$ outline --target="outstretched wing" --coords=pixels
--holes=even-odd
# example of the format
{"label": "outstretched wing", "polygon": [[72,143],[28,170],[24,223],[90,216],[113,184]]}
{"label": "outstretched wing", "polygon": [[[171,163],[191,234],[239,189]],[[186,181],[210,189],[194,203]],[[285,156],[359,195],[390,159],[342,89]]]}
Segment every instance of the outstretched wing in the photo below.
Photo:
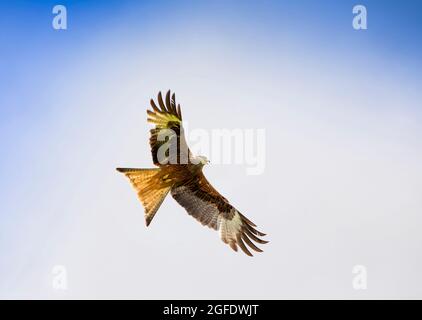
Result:
{"label": "outstretched wing", "polygon": [[150,146],[154,165],[161,166],[171,164],[187,164],[189,160],[190,152],[187,145],[182,124],[182,115],[179,103],[176,108],[175,94],[171,95],[170,90],[166,93],[165,102],[163,100],[161,92],[158,93],[158,107],[152,98],[150,102],[152,110],[147,110],[148,117],[147,121],[151,123],[155,124],[155,128],[150,130]]}
{"label": "outstretched wing", "polygon": [[220,236],[223,242],[229,245],[233,250],[237,251],[237,245],[248,255],[253,256],[247,247],[249,247],[258,252],[263,252],[250,240],[263,244],[268,242],[257,237],[266,235],[255,229],[256,225],[244,216],[228,202],[228,200],[218,193],[206,179],[202,172],[181,184],[172,188],[171,193],[173,197],[179,204],[185,208],[188,213],[204,225],[220,232]]}

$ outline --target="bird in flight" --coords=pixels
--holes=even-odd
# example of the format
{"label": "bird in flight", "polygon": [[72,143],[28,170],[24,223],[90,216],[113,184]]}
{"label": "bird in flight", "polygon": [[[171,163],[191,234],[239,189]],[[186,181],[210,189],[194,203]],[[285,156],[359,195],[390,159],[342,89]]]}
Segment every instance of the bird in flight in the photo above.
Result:
{"label": "bird in flight", "polygon": [[208,182],[202,171],[204,165],[210,163],[205,156],[193,156],[188,148],[184,134],[180,104],[176,106],[175,95],[168,91],[164,101],[161,92],[158,93],[158,107],[152,98],[150,102],[152,110],[147,110],[148,117],[147,121],[155,125],[150,131],[150,144],[153,162],[158,168],[116,168],[128,177],[137,194],[144,208],[146,225],[149,226],[156,213],[169,191],[173,198],[192,216],[204,225],[218,231],[223,242],[227,244],[236,252],[239,246],[245,254],[252,256],[250,248],[258,252],[263,252],[253,242],[264,244],[268,242],[259,238],[266,235],[255,229],[256,225],[237,210]]}

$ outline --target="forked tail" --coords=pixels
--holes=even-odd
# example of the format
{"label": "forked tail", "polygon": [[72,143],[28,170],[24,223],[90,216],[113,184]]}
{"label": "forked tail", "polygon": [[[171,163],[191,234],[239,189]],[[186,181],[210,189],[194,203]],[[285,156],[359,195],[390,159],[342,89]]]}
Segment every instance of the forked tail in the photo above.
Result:
{"label": "forked tail", "polygon": [[159,168],[149,169],[123,168],[117,168],[116,170],[126,175],[135,189],[140,200],[145,210],[145,218],[146,224],[148,227],[157,211],[171,188],[169,184],[164,182],[161,176]]}

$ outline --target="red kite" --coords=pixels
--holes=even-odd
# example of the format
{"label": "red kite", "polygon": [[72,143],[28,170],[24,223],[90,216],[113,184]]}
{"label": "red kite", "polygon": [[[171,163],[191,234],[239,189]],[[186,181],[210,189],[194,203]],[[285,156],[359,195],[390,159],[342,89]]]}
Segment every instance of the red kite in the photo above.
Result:
{"label": "red kite", "polygon": [[187,213],[203,224],[215,230],[219,231],[222,241],[236,251],[238,245],[247,255],[252,256],[248,247],[258,252],[263,252],[252,241],[263,244],[269,242],[258,238],[265,235],[255,229],[256,225],[248,219],[229,203],[207,180],[202,172],[203,166],[209,162],[204,156],[193,156],[187,146],[184,134],[180,104],[176,108],[175,93],[171,96],[168,90],[164,103],[161,92],[158,93],[158,105],[151,99],[152,110],[147,110],[148,122],[155,124],[155,128],[150,130],[150,144],[153,162],[158,168],[147,169],[125,168],[117,168],[117,171],[124,173],[130,180],[145,210],[146,225],[149,225],[164,199],[169,192],[178,203],[186,209]]}

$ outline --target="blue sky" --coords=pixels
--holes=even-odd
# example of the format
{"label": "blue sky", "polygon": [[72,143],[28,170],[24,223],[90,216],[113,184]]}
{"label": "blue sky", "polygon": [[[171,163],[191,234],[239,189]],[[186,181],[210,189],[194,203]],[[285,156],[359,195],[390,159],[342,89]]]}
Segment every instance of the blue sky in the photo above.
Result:
{"label": "blue sky", "polygon": [[23,99],[44,94],[40,89],[32,85],[34,80],[39,84],[53,81],[60,69],[71,67],[75,62],[75,54],[87,47],[99,37],[105,39],[113,37],[113,42],[109,42],[110,48],[125,50],[125,45],[137,41],[154,43],[154,36],[158,33],[165,33],[169,39],[183,36],[183,30],[178,34],[171,34],[173,28],[196,28],[191,33],[192,37],[218,35],[239,43],[250,42],[247,49],[258,54],[284,45],[286,35],[305,50],[316,47],[320,49],[316,53],[327,59],[353,57],[363,63],[369,59],[385,61],[386,66],[390,65],[411,72],[420,67],[421,44],[419,38],[421,27],[422,6],[419,1],[406,1],[400,4],[394,1],[364,1],[368,11],[368,31],[356,32],[351,27],[353,1],[266,1],[262,2],[250,1],[237,2],[233,1],[156,1],[152,2],[132,1],[66,1],[60,3],[67,5],[69,30],[59,33],[51,28],[52,8],[56,1],[15,1],[1,4],[1,18],[2,74],[1,85],[3,89],[2,119],[19,115],[23,112],[32,118],[49,111],[33,104],[32,109],[25,101],[17,102],[17,93]]}
{"label": "blue sky", "polygon": [[[126,182],[113,171],[114,166],[135,165],[150,166],[145,108],[148,101],[158,90],[175,89],[192,126],[206,128],[266,128],[268,140],[267,168],[265,175],[250,178],[237,166],[208,168],[208,173],[230,197],[253,215],[260,212],[259,224],[272,233],[275,244],[263,258],[243,271],[268,270],[269,274],[282,270],[274,285],[268,279],[264,297],[357,297],[356,293],[346,288],[340,270],[347,274],[355,262],[366,263],[377,271],[379,287],[366,294],[370,297],[421,297],[421,278],[416,271],[422,259],[406,254],[406,249],[421,241],[413,227],[421,221],[416,214],[422,207],[419,197],[422,156],[421,108],[422,4],[418,1],[100,1],[3,1],[0,5],[0,123],[1,158],[0,281],[0,297],[56,297],[49,286],[48,278],[52,264],[66,264],[73,273],[74,284],[67,297],[145,297],[148,291],[160,298],[160,290],[147,281],[144,291],[126,287],[130,279],[104,281],[113,275],[142,269],[142,259],[156,259],[161,266],[170,263],[175,256],[164,257],[159,252],[176,251],[171,242],[161,236],[175,225],[181,225],[180,239],[173,244],[187,249],[181,256],[192,260],[189,233],[199,238],[210,254],[201,256],[205,264],[223,258],[225,262],[215,272],[224,278],[224,266],[244,266],[245,260],[232,261],[232,254],[219,245],[216,234],[211,235],[181,214],[173,218],[169,212],[180,211],[169,199],[153,231],[143,229],[141,210]],[[195,284],[202,275],[194,274],[185,291],[178,291],[179,281],[170,279],[169,297],[192,297],[191,292],[198,292],[199,297],[215,297],[219,288],[210,281],[208,293]],[[364,4],[368,11],[368,30],[357,31],[352,28],[352,9],[355,4]],[[68,29],[60,32],[52,28],[52,6],[62,4],[67,7]],[[237,286],[222,297],[253,297]],[[296,238],[304,230],[315,240],[314,248],[305,240]],[[381,245],[379,238],[396,245],[389,254]],[[117,262],[98,273],[113,253]],[[403,281],[389,276],[404,270],[408,272]],[[311,262],[299,254],[304,248],[310,251]],[[391,278],[391,287],[382,286],[386,276]],[[327,194],[335,195],[334,203],[324,200]],[[133,256],[138,250],[146,256],[137,260]],[[182,272],[184,265],[178,261],[174,270]],[[311,222],[318,224],[320,233],[310,227]],[[135,277],[133,282],[141,284],[141,277]],[[283,262],[291,260],[291,269]],[[399,231],[407,236],[400,240]]]}

